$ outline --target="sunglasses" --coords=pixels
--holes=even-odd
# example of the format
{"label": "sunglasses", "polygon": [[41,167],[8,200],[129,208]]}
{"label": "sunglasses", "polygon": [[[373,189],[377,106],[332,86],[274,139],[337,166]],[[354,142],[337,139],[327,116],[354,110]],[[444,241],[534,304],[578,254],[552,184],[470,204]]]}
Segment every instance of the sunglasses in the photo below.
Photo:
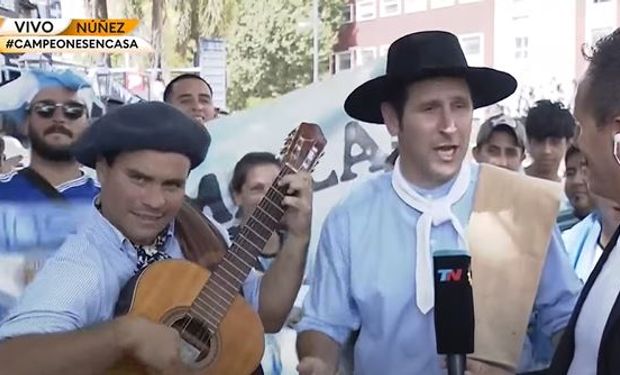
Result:
{"label": "sunglasses", "polygon": [[40,117],[48,119],[53,117],[55,112],[58,107],[60,107],[64,116],[65,117],[70,120],[75,120],[81,117],[86,113],[86,107],[83,103],[75,102],[57,103],[49,101],[41,101],[33,104],[30,108],[30,110],[36,113]]}

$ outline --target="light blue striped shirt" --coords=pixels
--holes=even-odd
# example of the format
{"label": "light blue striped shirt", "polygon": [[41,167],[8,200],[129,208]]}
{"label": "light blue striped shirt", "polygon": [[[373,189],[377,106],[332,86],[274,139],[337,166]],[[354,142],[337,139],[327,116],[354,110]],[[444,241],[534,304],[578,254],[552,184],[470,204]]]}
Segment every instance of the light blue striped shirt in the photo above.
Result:
{"label": "light blue striped shirt", "polygon": [[[342,345],[353,330],[360,330],[354,351],[355,373],[373,375],[411,374],[442,375],[446,372],[440,368],[441,358],[437,355],[433,313],[424,314],[416,307],[415,266],[416,223],[421,214],[407,205],[396,195],[391,185],[391,173],[386,173],[362,185],[345,200],[331,211],[323,225],[310,292],[304,303],[304,317],[297,327],[298,331],[314,330],[323,332]],[[534,306],[539,329],[548,337],[565,327],[569,319],[581,285],[568,262],[557,230],[552,237]],[[449,222],[431,228],[431,250],[458,249],[457,234]],[[479,168],[474,165],[468,191],[452,208],[466,230],[473,203]],[[436,198],[447,194],[452,182],[432,190],[416,189],[426,198]],[[525,349],[524,356],[531,354]]]}
{"label": "light blue striped shirt", "polygon": [[[136,251],[128,240],[93,207],[88,210],[88,220],[80,227],[76,233],[69,236],[60,248],[45,264],[34,280],[26,289],[18,302],[0,325],[0,339],[28,334],[37,334],[68,331],[90,326],[113,318],[114,309],[121,290],[135,272],[137,260]],[[253,270],[244,284],[243,291],[245,298],[257,312],[261,277],[259,273]],[[163,248],[172,258],[183,259],[179,244],[174,236],[169,236]]]}

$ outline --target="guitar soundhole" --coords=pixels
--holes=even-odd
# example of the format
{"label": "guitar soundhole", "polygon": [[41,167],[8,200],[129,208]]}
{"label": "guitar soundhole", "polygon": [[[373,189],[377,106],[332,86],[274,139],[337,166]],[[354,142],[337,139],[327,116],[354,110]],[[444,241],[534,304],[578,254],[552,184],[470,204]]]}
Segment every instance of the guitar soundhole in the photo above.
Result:
{"label": "guitar soundhole", "polygon": [[182,316],[171,319],[170,326],[178,331],[182,339],[181,352],[181,357],[184,363],[192,367],[203,367],[209,364],[215,357],[217,350],[217,337],[212,334],[205,323],[200,319],[184,313]]}

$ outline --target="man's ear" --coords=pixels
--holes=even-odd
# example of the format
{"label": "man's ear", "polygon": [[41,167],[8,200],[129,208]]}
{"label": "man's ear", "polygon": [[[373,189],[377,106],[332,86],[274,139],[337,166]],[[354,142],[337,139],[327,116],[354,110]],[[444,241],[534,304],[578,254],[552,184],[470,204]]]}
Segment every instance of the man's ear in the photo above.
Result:
{"label": "man's ear", "polygon": [[400,131],[400,120],[394,108],[391,104],[387,102],[383,102],[381,105],[381,111],[384,122],[387,128],[390,135],[394,137],[398,135]]}

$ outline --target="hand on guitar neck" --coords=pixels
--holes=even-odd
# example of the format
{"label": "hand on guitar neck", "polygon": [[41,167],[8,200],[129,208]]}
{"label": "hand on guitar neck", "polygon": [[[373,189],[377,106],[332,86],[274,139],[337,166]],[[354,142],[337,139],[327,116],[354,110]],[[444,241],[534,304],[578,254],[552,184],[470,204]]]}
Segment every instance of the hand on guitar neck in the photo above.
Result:
{"label": "hand on guitar neck", "polygon": [[309,172],[301,172],[285,176],[278,181],[279,186],[287,186],[287,196],[283,197],[282,205],[287,208],[283,218],[283,224],[287,231],[289,236],[296,236],[302,240],[309,241],[310,233],[312,205],[312,178]]}

